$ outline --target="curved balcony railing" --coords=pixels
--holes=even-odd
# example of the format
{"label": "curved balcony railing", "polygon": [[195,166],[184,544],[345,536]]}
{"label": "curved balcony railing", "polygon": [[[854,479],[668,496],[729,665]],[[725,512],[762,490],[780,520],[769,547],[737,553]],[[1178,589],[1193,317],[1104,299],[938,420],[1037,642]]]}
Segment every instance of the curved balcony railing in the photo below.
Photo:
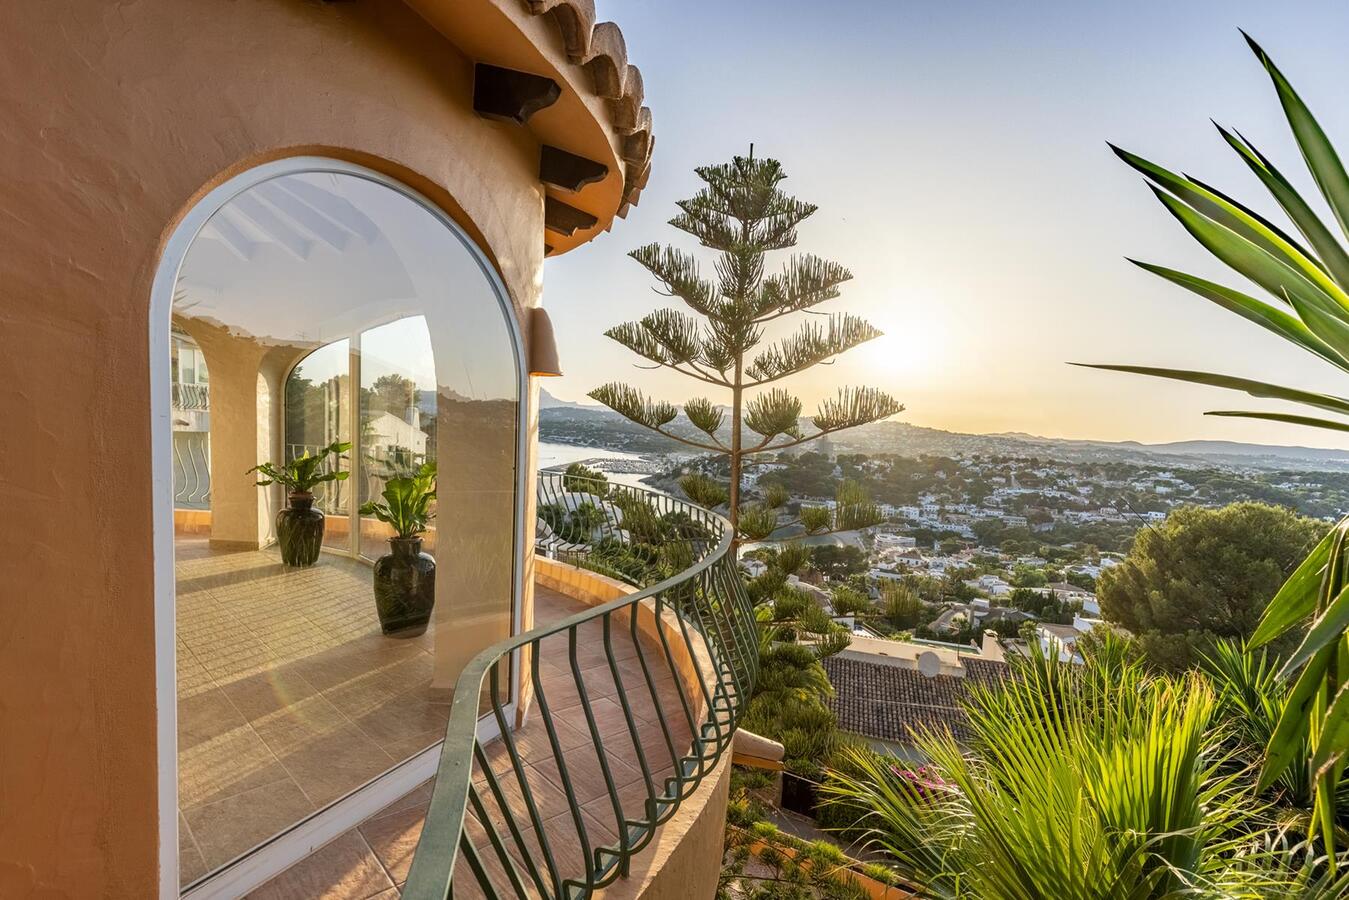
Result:
{"label": "curved balcony railing", "polygon": [[[458,680],[432,798],[403,896],[423,900],[470,896],[582,898],[628,874],[631,860],[646,847],[726,753],[759,671],[754,614],[732,555],[729,522],[714,513],[663,494],[550,473],[539,474],[538,553],[629,581],[634,593],[498,643],[473,659]],[[527,728],[513,733],[507,707],[513,658],[523,665],[532,695]],[[478,739],[483,708],[501,737]],[[617,770],[621,764],[631,780],[625,785]],[[599,681],[608,687],[603,698],[596,698]]]}

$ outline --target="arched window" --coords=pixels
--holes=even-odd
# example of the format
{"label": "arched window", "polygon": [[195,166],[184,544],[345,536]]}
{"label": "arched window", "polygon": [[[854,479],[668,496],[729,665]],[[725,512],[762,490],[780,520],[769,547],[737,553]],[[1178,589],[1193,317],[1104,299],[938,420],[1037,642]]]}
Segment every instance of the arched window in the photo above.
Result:
{"label": "arched window", "polygon": [[[518,337],[508,301],[480,253],[444,216],[403,188],[356,167],[314,160],[266,166],[213,192],[182,226],[197,229],[176,260],[172,288],[171,405],[178,734],[176,757],[181,885],[231,877],[248,858],[255,873],[302,857],[313,836],[355,821],[432,773],[457,674],[469,657],[517,628],[522,372]],[[386,488],[425,490],[429,463],[436,466],[437,494],[415,536],[403,534],[361,505],[382,499]],[[416,591],[381,572],[416,572]],[[280,484],[307,467],[317,483]]]}

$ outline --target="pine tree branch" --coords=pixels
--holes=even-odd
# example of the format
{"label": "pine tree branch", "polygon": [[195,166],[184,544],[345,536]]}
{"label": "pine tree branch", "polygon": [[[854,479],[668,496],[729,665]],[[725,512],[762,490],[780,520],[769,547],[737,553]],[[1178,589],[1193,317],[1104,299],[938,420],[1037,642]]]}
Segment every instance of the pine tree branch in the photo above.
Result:
{"label": "pine tree branch", "polygon": [[774,388],[751,399],[746,405],[745,427],[763,436],[766,442],[780,435],[800,437],[799,421],[801,413],[801,402],[781,389]]}
{"label": "pine tree branch", "polygon": [[695,427],[706,434],[716,443],[720,446],[724,446],[717,436],[717,432],[721,426],[724,418],[722,411],[705,398],[696,398],[687,402],[684,407],[685,415]]}
{"label": "pine tree branch", "polygon": [[840,296],[839,285],[853,278],[851,272],[839,264],[808,254],[793,257],[781,273],[766,279],[756,301],[756,322],[764,323],[798,311],[803,311]]}
{"label": "pine tree branch", "polygon": [[729,387],[729,382],[702,369],[696,361],[702,350],[702,343],[697,336],[697,327],[691,317],[684,316],[672,310],[660,310],[636,322],[623,323],[606,330],[605,335],[640,356],[659,366],[667,367],[686,375],[720,387]]}
{"label": "pine tree branch", "polygon": [[[777,434],[745,450],[746,453],[772,453],[801,444],[805,444],[835,432],[839,432],[862,425],[869,425],[904,411],[904,404],[895,402],[889,395],[881,394],[894,406],[885,406],[867,418],[849,418],[849,420],[841,420],[824,428],[819,427],[823,417],[818,414],[811,420],[820,431],[813,434],[809,434],[785,444],[769,444]],[[871,391],[870,387],[864,387],[858,390]]]}
{"label": "pine tree branch", "polygon": [[811,423],[823,431],[835,431],[867,424],[887,418],[903,411],[905,407],[885,392],[869,387],[839,388],[837,398],[822,400]]}
{"label": "pine tree branch", "polygon": [[754,381],[748,386],[759,386],[799,373],[872,339],[880,336],[881,332],[862,319],[850,314],[830,315],[827,327],[809,321],[795,334],[778,342],[758,354],[746,371]]}
{"label": "pine tree branch", "polygon": [[726,448],[718,442],[715,446],[685,438],[660,428],[652,428],[652,430],[669,438],[683,444],[710,452],[717,453],[724,453]]}
{"label": "pine tree branch", "polygon": [[719,302],[715,289],[712,284],[701,277],[698,262],[689,254],[679,251],[672,247],[665,247],[652,243],[632,251],[629,256],[642,265],[664,285],[668,296],[678,297],[694,310],[705,315],[711,315],[716,312]]}
{"label": "pine tree branch", "polygon": [[815,440],[837,431],[846,430],[849,426],[839,426],[841,427],[828,429],[780,444],[770,445],[769,441],[779,436],[775,435],[754,447],[746,449],[742,452],[755,454],[767,452],[775,452]]}
{"label": "pine tree branch", "polygon": [[723,452],[725,448],[695,441],[673,433],[663,427],[676,419],[679,411],[674,405],[667,402],[650,400],[639,391],[626,384],[618,383],[609,383],[589,392],[588,396],[631,421],[680,443],[714,453]]}
{"label": "pine tree branch", "polygon": [[684,369],[677,366],[668,366],[673,370],[706,383],[721,387],[731,387],[730,381],[706,371],[694,363],[689,362],[690,369]]}

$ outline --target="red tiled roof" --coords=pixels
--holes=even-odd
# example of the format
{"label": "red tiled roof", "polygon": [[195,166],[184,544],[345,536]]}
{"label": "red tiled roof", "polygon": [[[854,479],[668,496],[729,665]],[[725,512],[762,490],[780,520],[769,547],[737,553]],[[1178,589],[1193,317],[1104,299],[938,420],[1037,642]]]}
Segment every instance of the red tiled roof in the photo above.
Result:
{"label": "red tiled roof", "polygon": [[835,656],[824,659],[823,665],[835,689],[835,697],[829,702],[843,730],[875,739],[906,744],[912,743],[914,729],[948,728],[959,742],[970,738],[967,718],[961,704],[967,695],[967,686],[972,683],[985,683],[1004,677],[1007,672],[1006,664],[977,659],[962,659],[967,677],[940,675],[928,678],[915,669],[864,661],[850,656]]}

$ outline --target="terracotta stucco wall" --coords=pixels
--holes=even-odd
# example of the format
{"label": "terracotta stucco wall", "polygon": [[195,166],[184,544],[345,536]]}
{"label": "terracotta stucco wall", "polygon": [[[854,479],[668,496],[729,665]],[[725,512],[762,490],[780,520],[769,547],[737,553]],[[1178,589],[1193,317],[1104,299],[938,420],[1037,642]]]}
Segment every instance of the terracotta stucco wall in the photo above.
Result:
{"label": "terracotta stucco wall", "polygon": [[303,0],[52,0],[0,4],[0,203],[5,245],[0,257],[0,602],[0,897],[153,897],[157,892],[158,845],[148,382],[147,305],[162,242],[192,199],[233,173],[275,157],[315,152],[363,163],[406,181],[461,219],[498,264],[518,309],[538,303],[543,232],[535,146],[526,132],[476,118],[468,108],[471,64],[397,0],[334,4]]}

